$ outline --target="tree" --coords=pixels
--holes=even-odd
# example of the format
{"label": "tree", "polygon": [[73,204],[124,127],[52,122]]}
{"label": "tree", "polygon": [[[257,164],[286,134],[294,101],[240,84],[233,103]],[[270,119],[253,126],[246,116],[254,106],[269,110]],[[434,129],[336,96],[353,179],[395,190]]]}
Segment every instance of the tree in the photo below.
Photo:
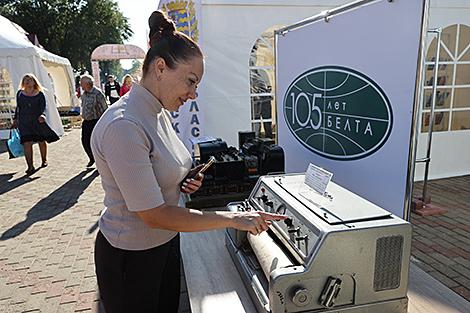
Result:
{"label": "tree", "polygon": [[112,0],[0,0],[0,14],[4,16],[23,27],[29,33],[36,34],[40,42],[47,50],[68,58],[75,69],[86,69],[91,72],[90,56],[93,50],[101,44],[114,43],[118,44],[129,38],[133,33],[130,27],[128,20],[119,10],[118,4]]}
{"label": "tree", "polygon": [[132,65],[130,69],[124,72],[127,72],[124,74],[129,74],[135,76],[141,76],[142,62],[139,62],[141,61],[135,59],[135,60],[132,61]]}
{"label": "tree", "polygon": [[101,61],[99,62],[101,71],[100,76],[101,81],[107,82],[107,75],[111,74],[115,76],[118,81],[120,81],[124,74],[124,71],[119,60],[112,60],[110,61]]}

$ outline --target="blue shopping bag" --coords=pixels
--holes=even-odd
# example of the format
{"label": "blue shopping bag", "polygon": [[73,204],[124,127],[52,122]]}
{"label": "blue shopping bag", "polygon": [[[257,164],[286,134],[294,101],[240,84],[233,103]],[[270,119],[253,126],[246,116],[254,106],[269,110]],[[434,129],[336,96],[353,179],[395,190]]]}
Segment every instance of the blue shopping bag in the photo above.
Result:
{"label": "blue shopping bag", "polygon": [[24,152],[23,145],[21,144],[19,131],[17,129],[14,129],[10,130],[10,140],[9,138],[7,142],[7,146],[10,156],[10,158],[15,158],[19,157],[24,156]]}

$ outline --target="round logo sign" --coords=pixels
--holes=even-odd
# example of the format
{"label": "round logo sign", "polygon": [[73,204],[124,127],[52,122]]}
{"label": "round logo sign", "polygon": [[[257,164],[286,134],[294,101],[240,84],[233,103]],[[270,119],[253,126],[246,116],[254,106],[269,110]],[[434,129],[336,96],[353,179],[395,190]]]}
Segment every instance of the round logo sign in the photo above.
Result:
{"label": "round logo sign", "polygon": [[335,66],[325,66],[312,69],[302,74],[291,83],[284,97],[283,105],[284,117],[291,132],[306,148],[324,157],[339,160],[351,160],[363,158],[377,151],[387,140],[392,128],[393,119],[391,106],[387,97],[381,88],[374,82],[363,74],[351,69]]}

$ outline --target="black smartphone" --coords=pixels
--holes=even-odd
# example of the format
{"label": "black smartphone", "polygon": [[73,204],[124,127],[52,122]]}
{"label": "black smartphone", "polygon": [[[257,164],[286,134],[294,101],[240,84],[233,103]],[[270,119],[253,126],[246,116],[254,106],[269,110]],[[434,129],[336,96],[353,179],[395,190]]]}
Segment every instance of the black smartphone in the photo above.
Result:
{"label": "black smartphone", "polygon": [[201,174],[204,173],[215,161],[216,160],[214,156],[211,156],[207,162],[194,176],[195,178],[200,172]]}

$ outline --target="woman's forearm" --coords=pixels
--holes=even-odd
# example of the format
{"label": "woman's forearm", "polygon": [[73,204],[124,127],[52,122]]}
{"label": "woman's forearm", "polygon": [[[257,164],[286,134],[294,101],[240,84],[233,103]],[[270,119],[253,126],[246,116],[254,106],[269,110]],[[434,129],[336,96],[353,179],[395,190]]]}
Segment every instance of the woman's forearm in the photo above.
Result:
{"label": "woman's forearm", "polygon": [[182,232],[188,232],[203,231],[229,227],[233,227],[233,222],[234,214],[230,212],[218,211],[214,211],[208,212],[174,206],[163,205],[156,208],[140,212],[137,213],[143,221],[151,228],[157,228]]}

